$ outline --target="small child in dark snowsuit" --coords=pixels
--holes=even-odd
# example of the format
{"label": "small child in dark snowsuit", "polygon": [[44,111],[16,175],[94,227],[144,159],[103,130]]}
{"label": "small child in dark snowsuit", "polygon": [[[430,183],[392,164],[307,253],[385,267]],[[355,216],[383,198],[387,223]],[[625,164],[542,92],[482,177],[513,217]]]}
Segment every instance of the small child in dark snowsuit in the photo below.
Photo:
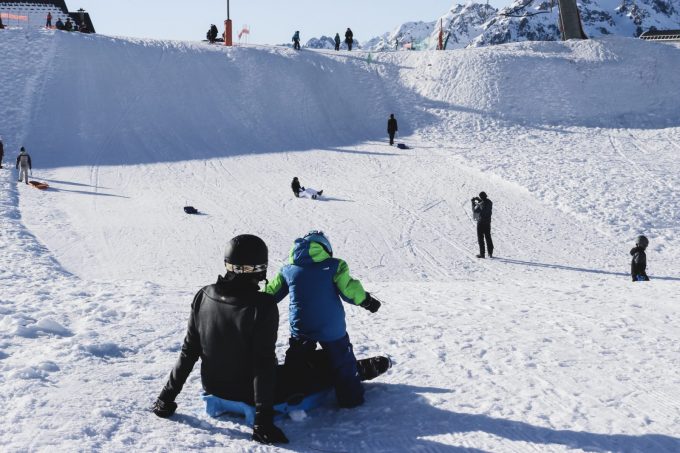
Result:
{"label": "small child in dark snowsuit", "polygon": [[649,239],[642,235],[636,239],[636,246],[630,252],[631,256],[633,257],[631,263],[631,276],[633,282],[640,281],[649,281],[649,278],[646,273],[646,255],[645,251],[649,243]]}

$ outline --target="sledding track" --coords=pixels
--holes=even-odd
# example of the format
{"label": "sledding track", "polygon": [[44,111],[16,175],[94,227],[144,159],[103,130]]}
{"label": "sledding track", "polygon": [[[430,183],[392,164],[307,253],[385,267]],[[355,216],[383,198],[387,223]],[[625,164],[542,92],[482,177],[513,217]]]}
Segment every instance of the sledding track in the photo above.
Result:
{"label": "sledding track", "polygon": [[[91,65],[80,68],[90,81],[56,71],[28,74],[18,52],[4,77],[28,99],[39,85],[43,93],[17,125],[0,114],[0,126],[8,148],[24,139],[36,163],[35,173],[55,189],[44,193],[13,186],[9,171],[0,171],[2,238],[0,314],[0,403],[7,408],[0,420],[0,446],[10,451],[59,447],[63,450],[187,450],[272,451],[249,442],[249,430],[236,420],[210,420],[200,410],[198,373],[194,372],[179,400],[180,409],[174,422],[153,418],[145,409],[158,392],[179,349],[193,292],[221,272],[221,251],[227,237],[247,231],[267,238],[273,269],[285,260],[292,240],[312,227],[324,229],[355,275],[386,304],[377,315],[347,307],[348,326],[358,356],[388,353],[396,364],[388,375],[368,385],[368,404],[354,411],[322,408],[300,423],[282,423],[295,451],[679,451],[678,332],[679,282],[677,163],[678,123],[655,128],[651,119],[634,130],[613,99],[608,119],[592,110],[582,117],[569,105],[566,125],[556,124],[553,107],[568,98],[551,99],[533,121],[520,122],[505,103],[519,103],[521,113],[546,95],[527,91],[516,66],[536,68],[545,81],[554,76],[543,60],[555,60],[559,71],[591,71],[591,78],[580,90],[598,90],[597,77],[642,51],[670,64],[680,61],[670,48],[593,41],[612,61],[587,60],[590,48],[557,43],[508,46],[464,52],[378,54],[369,66],[361,53],[296,52],[263,46],[229,51],[197,45],[57,34],[40,35],[38,54],[50,42],[61,57],[77,56]],[[478,262],[468,199],[485,189],[495,203],[493,228],[497,259]],[[650,231],[650,286],[631,286],[626,275],[631,239],[641,230]],[[384,121],[393,110],[411,150],[391,148],[384,141]],[[297,200],[289,194],[292,175],[326,192],[326,201]],[[277,353],[282,358],[288,334],[283,303]],[[675,107],[664,96],[644,93],[660,112]],[[74,109],[64,112],[56,93],[76,93]],[[205,216],[184,216],[181,206],[194,204]],[[632,93],[638,82],[629,77],[618,89]],[[222,71],[234,79],[232,86],[223,88]],[[6,84],[1,84],[0,99],[11,99]],[[33,49],[22,35],[13,45]]]}

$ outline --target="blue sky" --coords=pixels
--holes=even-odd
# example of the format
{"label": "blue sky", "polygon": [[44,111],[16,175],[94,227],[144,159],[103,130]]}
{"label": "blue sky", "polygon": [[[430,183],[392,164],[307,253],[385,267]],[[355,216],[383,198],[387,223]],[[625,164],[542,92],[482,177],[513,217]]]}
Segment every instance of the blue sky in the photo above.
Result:
{"label": "blue sky", "polygon": [[[392,29],[403,22],[419,20],[432,21],[445,13],[454,4],[454,0],[349,0],[339,1],[317,0],[230,0],[231,16],[236,32],[246,23],[251,27],[250,42],[274,44],[289,42],[294,31],[300,29],[303,43],[310,38],[339,32],[343,34],[347,27],[351,27],[357,40],[364,41]],[[81,7],[90,12],[97,32],[112,35],[189,40],[202,40],[211,23],[215,23],[222,33],[223,22],[226,17],[226,0],[66,0],[69,10],[74,11]],[[492,0],[490,4],[506,6],[510,1]]]}

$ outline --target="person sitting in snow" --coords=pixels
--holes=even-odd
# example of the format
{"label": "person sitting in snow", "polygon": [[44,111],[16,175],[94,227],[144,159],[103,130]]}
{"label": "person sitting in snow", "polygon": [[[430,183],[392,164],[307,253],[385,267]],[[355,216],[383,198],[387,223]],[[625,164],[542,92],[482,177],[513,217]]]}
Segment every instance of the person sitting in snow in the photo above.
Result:
{"label": "person sitting in snow", "polygon": [[297,177],[294,177],[292,182],[291,187],[295,196],[299,198],[300,197],[306,197],[316,199],[323,194],[323,190],[318,191],[314,189],[302,187]]}
{"label": "person sitting in snow", "polygon": [[649,244],[648,237],[641,235],[636,238],[636,246],[630,252],[632,257],[631,266],[631,276],[633,282],[642,281],[649,281],[649,278],[646,273],[646,249]]}
{"label": "person sitting in snow", "polygon": [[28,184],[29,171],[33,170],[32,169],[32,164],[30,155],[26,151],[23,145],[20,150],[20,154],[17,156],[16,163],[16,169],[20,169],[20,172],[18,181],[20,182],[24,179],[26,184]]}
{"label": "person sitting in snow", "polygon": [[[260,237],[245,234],[234,237],[227,246],[224,260],[227,274],[218,277],[217,282],[200,290],[193,299],[187,331],[179,358],[166,383],[151,410],[161,418],[171,417],[178,408],[175,400],[181,391],[196,361],[201,358],[201,380],[204,391],[219,398],[255,405],[256,413],[252,439],[264,444],[288,443],[286,436],[273,422],[274,404],[289,401],[293,396],[308,395],[332,387],[330,362],[323,351],[319,351],[297,368],[277,364],[275,352],[279,317],[278,308],[271,295],[261,292],[258,285],[260,281],[265,280],[268,263],[268,248]],[[358,362],[360,380],[370,380],[390,369],[391,363],[387,357],[376,356]]]}
{"label": "person sitting in snow", "polygon": [[[289,314],[290,332],[289,347],[286,353],[285,364],[295,369],[303,366],[315,352],[318,343],[326,353],[332,370],[336,398],[339,406],[349,408],[361,405],[364,401],[364,392],[357,363],[347,331],[342,301],[364,308],[375,314],[382,304],[365,291],[361,283],[351,277],[347,263],[343,259],[334,258],[331,244],[323,232],[311,231],[302,238],[295,239],[288,262],[266,286],[265,291],[279,303],[287,294],[290,301]],[[384,358],[381,367],[389,368],[389,359]]]}
{"label": "person sitting in snow", "polygon": [[58,30],[64,30],[64,24],[60,17],[58,19],[55,25]]}
{"label": "person sitting in snow", "polygon": [[72,31],[73,29],[73,24],[70,19],[71,18],[67,18],[66,22],[64,25],[64,30],[67,31]]}

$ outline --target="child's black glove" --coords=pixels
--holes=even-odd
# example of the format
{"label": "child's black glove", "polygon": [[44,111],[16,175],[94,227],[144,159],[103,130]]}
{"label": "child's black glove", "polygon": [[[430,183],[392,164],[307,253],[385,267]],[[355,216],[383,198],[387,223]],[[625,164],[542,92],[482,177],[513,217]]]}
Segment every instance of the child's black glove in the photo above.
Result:
{"label": "child's black glove", "polygon": [[174,402],[165,402],[158,398],[152,406],[152,412],[159,417],[164,418],[168,418],[174,414],[177,408],[177,404]]}
{"label": "child's black glove", "polygon": [[372,313],[376,313],[379,309],[381,306],[381,302],[376,299],[372,297],[369,293],[366,293],[366,297],[365,299],[359,306],[368,310]]}

